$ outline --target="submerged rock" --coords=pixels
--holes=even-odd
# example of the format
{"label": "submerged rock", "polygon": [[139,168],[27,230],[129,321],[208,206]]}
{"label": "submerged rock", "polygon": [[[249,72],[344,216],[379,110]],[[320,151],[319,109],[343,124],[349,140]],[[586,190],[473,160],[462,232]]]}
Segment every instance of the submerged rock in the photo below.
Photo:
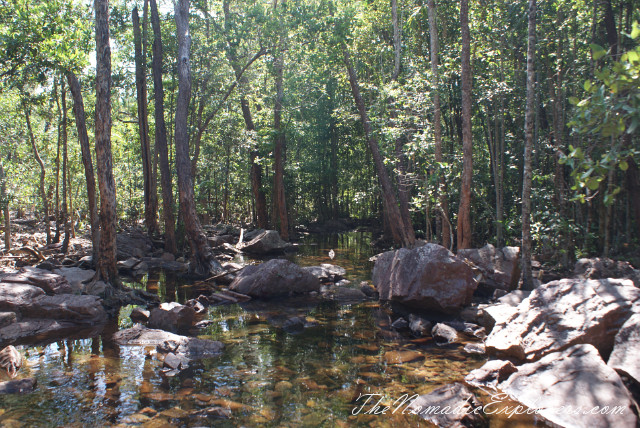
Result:
{"label": "submerged rock", "polygon": [[486,425],[482,412],[473,412],[474,409],[480,407],[480,403],[473,393],[464,385],[460,383],[454,383],[439,388],[426,395],[422,395],[412,401],[407,408],[407,413],[415,414],[435,425],[439,427],[481,427]]}
{"label": "submerged rock", "polygon": [[274,259],[259,265],[254,265],[246,266],[243,270],[239,272],[235,279],[230,286],[230,290],[257,298],[269,298],[304,293],[320,290],[320,281],[310,273],[291,262],[281,259]]}
{"label": "submerged rock", "polygon": [[595,346],[604,357],[608,356],[612,350],[615,336],[619,329],[632,314],[632,304],[640,299],[640,291],[630,280],[616,279],[592,280],[564,279],[545,284],[537,288],[517,308],[516,312],[506,320],[496,325],[486,340],[487,353],[495,355],[531,361],[580,343],[589,343]]}
{"label": "submerged rock", "polygon": [[580,344],[556,353],[549,354],[538,361],[520,366],[507,380],[499,384],[499,389],[508,394],[512,398],[533,409],[539,409],[537,414],[552,424],[564,427],[635,427],[638,423],[638,419],[634,412],[634,403],[618,374],[604,363],[596,349],[592,345]]}
{"label": "submerged rock", "polygon": [[393,301],[425,310],[431,310],[448,313],[456,313],[471,303],[472,296],[477,284],[473,276],[472,270],[467,264],[445,248],[436,244],[428,244],[411,250],[403,248],[395,251],[389,251],[378,256],[373,271],[373,283],[378,291],[381,300]]}
{"label": "submerged rock", "polygon": [[0,382],[0,394],[10,394],[27,393],[32,392],[35,388],[37,384],[36,379],[30,378],[24,378],[26,379],[13,380],[5,382]]}

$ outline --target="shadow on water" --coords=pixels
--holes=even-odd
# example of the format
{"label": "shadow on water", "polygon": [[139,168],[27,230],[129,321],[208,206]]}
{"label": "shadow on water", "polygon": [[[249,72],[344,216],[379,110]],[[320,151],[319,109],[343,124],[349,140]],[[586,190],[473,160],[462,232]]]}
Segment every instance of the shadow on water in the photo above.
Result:
{"label": "shadow on water", "polygon": [[[367,407],[355,415],[360,394],[381,394],[382,404],[391,405],[404,394],[424,394],[442,385],[462,379],[467,372],[482,365],[484,361],[461,353],[462,345],[438,347],[428,338],[415,338],[390,329],[393,316],[376,302],[340,306],[336,303],[297,297],[283,302],[249,302],[243,305],[211,306],[206,315],[208,326],[198,332],[199,337],[220,340],[225,344],[224,352],[218,357],[193,363],[176,377],[166,378],[161,373],[162,366],[153,355],[154,350],[137,347],[118,347],[110,338],[114,331],[133,325],[128,317],[131,307],[123,309],[119,320],[106,327],[99,336],[85,339],[65,340],[42,346],[22,347],[25,363],[20,376],[36,377],[38,385],[33,393],[0,397],[0,426],[49,426],[90,427],[116,424],[150,426],[328,426],[416,426],[422,422],[415,417],[402,414],[403,406],[396,405],[383,415],[365,414]],[[332,248],[336,254],[333,263],[345,267],[350,280],[368,279],[370,271],[369,258],[372,254],[367,234],[353,234],[305,237],[298,253],[289,256],[299,264],[308,265],[330,262],[328,251]],[[159,271],[143,279],[141,286],[169,301],[184,301],[192,289],[178,278]],[[231,419],[211,419],[197,414],[212,407],[230,408]],[[496,421],[495,426],[531,426],[531,421]],[[294,317],[304,317],[305,328],[288,328],[287,321]]]}

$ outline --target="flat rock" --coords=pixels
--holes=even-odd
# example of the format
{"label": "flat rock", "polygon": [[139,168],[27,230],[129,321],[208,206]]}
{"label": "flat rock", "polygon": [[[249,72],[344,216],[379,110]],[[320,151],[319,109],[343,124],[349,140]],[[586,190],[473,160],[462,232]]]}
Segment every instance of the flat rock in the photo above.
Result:
{"label": "flat rock", "polygon": [[239,272],[229,288],[232,291],[259,298],[267,298],[319,291],[320,287],[320,281],[310,273],[291,262],[281,259],[274,259],[259,265],[249,265]]}
{"label": "flat rock", "polygon": [[552,281],[537,288],[517,307],[517,311],[505,321],[496,325],[486,340],[487,352],[491,355],[510,357],[521,360],[534,361],[548,354],[566,349],[578,343],[589,343],[595,346],[603,356],[607,357],[612,352],[615,336],[619,329],[632,314],[632,304],[640,299],[640,289],[636,288],[630,280],[620,279],[586,280],[572,279],[565,279],[557,281]]}
{"label": "flat rock", "polygon": [[27,266],[22,268],[20,272],[16,274],[3,277],[2,282],[7,283],[26,284],[35,286],[40,288],[48,295],[72,293],[72,289],[66,278],[46,270],[36,268]]}
{"label": "flat rock", "polygon": [[133,269],[139,262],[140,264],[140,259],[139,259],[135,257],[130,257],[126,259],[127,260],[117,262],[117,268],[120,270],[128,271]]}
{"label": "flat rock", "polygon": [[242,243],[237,247],[241,250],[249,253],[258,254],[267,254],[272,253],[283,252],[292,245],[282,240],[278,232],[274,230],[265,230],[254,237],[251,241]]}
{"label": "flat rock", "polygon": [[378,256],[375,263],[372,276],[373,283],[378,291],[380,300],[391,301],[422,309],[448,313],[457,313],[465,306],[469,305],[477,285],[472,269],[465,262],[443,247],[436,244],[428,244],[411,250],[403,248],[395,251],[386,252]]}
{"label": "flat rock", "polygon": [[0,394],[10,394],[27,393],[32,392],[35,388],[37,384],[36,379],[30,378],[24,378],[26,379],[12,380],[5,382],[0,382]]}
{"label": "flat rock", "polygon": [[[426,395],[422,395],[413,400],[406,410],[421,417],[431,423],[439,427],[453,427],[457,428],[472,427],[480,427],[486,424],[481,412],[473,412],[471,411],[481,405],[473,393],[463,383],[455,383],[446,385],[435,390]],[[444,411],[445,408],[451,409],[451,411]],[[460,409],[460,411],[452,411],[455,409]],[[441,411],[433,411],[437,409]]]}
{"label": "flat rock", "polygon": [[30,304],[34,299],[45,295],[44,289],[32,285],[16,283],[0,283],[0,310],[6,310],[14,312],[20,312],[20,309]]}
{"label": "flat rock", "polygon": [[629,318],[621,328],[615,338],[614,347],[608,362],[608,366],[616,370],[617,372],[634,379],[636,383],[640,384],[640,314],[635,314]]}
{"label": "flat rock", "polygon": [[20,311],[25,317],[53,319],[72,322],[76,324],[95,324],[105,322],[107,318],[107,315],[102,304],[102,300],[96,296],[68,294],[62,294],[53,296],[41,296],[35,299],[28,305],[21,308]]}
{"label": "flat rock", "polygon": [[499,383],[506,381],[517,369],[510,361],[496,360],[492,360],[487,362],[481,367],[470,372],[465,378],[465,382],[474,387],[484,387],[494,389],[496,389]]}
{"label": "flat rock", "polygon": [[1,328],[10,324],[17,321],[17,316],[15,312],[0,312],[0,328]]}
{"label": "flat rock", "polygon": [[[78,332],[79,327],[78,324],[68,321],[64,321],[48,319],[23,319],[7,326],[0,328],[0,340],[6,343],[36,343],[48,340],[48,339],[71,335]],[[95,331],[100,330],[101,326],[92,327]]]}
{"label": "flat rock", "polygon": [[463,350],[466,354],[475,355],[483,355],[486,353],[486,349],[483,343],[469,343],[464,346]]}
{"label": "flat rock", "polygon": [[308,271],[322,282],[330,282],[334,283],[339,281],[344,278],[346,271],[345,269],[339,266],[330,264],[322,264],[319,266],[314,266],[304,267],[303,269]]}
{"label": "flat rock", "polygon": [[95,275],[95,271],[90,269],[83,269],[79,267],[61,267],[53,271],[58,274],[66,278],[67,282],[70,284],[73,291],[71,292],[78,293],[83,290],[84,283],[90,281]]}
{"label": "flat rock", "polygon": [[[635,405],[630,395],[616,371],[604,363],[595,347],[587,344],[580,344],[569,348],[561,352],[552,353],[535,362],[522,365],[505,381],[499,384],[499,388],[509,396],[532,409],[539,409],[538,414],[552,424],[564,427],[636,427],[639,420],[632,410]],[[615,408],[621,411],[613,414],[603,410]]]}

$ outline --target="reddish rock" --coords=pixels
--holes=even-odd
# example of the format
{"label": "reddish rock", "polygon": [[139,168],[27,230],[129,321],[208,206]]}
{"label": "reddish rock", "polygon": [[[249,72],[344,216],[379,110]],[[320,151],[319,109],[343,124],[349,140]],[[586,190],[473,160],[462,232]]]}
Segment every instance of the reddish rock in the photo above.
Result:
{"label": "reddish rock", "polygon": [[458,251],[458,257],[464,257],[476,265],[482,274],[481,284],[491,289],[514,290],[517,288],[521,272],[520,263],[520,247],[506,247],[496,249],[492,244],[488,244],[479,249],[463,249]]}
{"label": "reddish rock", "polygon": [[495,389],[499,383],[503,382],[509,378],[509,376],[516,372],[517,368],[509,361],[497,360],[493,360],[487,362],[481,367],[470,372],[465,378],[465,382],[475,387],[485,387]]}
{"label": "reddish rock", "polygon": [[193,324],[195,316],[195,311],[193,308],[174,302],[169,303],[163,303],[158,307],[151,310],[148,322],[149,327],[173,332],[183,331],[189,329]]}
{"label": "reddish rock", "polygon": [[457,313],[465,306],[469,305],[477,285],[472,270],[465,262],[443,247],[436,244],[428,244],[411,250],[405,248],[384,253],[377,257],[373,271],[373,282],[379,293],[380,300],[393,301],[421,309],[449,313]]}

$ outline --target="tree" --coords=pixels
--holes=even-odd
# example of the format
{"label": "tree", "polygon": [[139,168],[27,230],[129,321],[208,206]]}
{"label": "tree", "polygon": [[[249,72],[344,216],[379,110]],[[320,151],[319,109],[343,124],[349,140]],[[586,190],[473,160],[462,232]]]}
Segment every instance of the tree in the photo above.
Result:
{"label": "tree", "polygon": [[[133,7],[132,18],[135,50],[136,86],[138,113],[138,122],[139,136],[141,147],[143,171],[145,214],[145,222],[147,226],[148,233],[151,235],[155,233],[157,229],[157,191],[153,174],[152,162],[150,146],[147,101],[146,68],[145,52],[143,50],[142,36],[137,8]],[[146,32],[147,2],[145,1],[144,9],[145,11],[144,16],[145,36]]]}
{"label": "tree", "polygon": [[98,257],[96,264],[96,278],[111,284],[117,284],[116,249],[116,195],[115,182],[113,174],[111,146],[111,57],[109,39],[109,0],[94,0],[96,40],[96,97],[95,120],[95,144],[98,175],[98,183],[100,194],[100,235]]}
{"label": "tree", "polygon": [[175,219],[174,215],[172,181],[168,151],[166,126],[164,116],[164,91],[162,79],[162,70],[163,52],[160,23],[156,0],[150,0],[152,28],[154,33],[152,70],[154,85],[155,144],[159,155],[161,179],[163,206],[165,249],[168,253],[176,254],[177,248],[175,234]]}
{"label": "tree", "polygon": [[62,211],[61,220],[64,225],[65,236],[62,243],[61,251],[65,254],[68,252],[69,240],[70,240],[71,230],[68,212],[68,166],[68,135],[67,128],[68,114],[66,99],[66,89],[64,84],[64,80],[61,80],[61,103],[62,109],[61,130],[62,150],[63,154],[62,171],[63,172],[62,177],[63,182],[62,191]]}
{"label": "tree", "polygon": [[191,250],[191,260],[190,269],[195,275],[205,276],[222,268],[211,253],[206,236],[197,216],[191,173],[191,163],[189,155],[189,138],[187,126],[187,119],[191,87],[191,76],[189,59],[191,39],[189,31],[189,0],[177,0],[175,4],[175,16],[178,45],[177,67],[178,71],[178,83],[179,87],[176,107],[175,122],[176,167],[177,171],[180,208],[185,227],[186,234]]}
{"label": "tree", "polygon": [[534,133],[535,69],[536,27],[536,0],[529,0],[528,21],[527,77],[527,95],[525,119],[525,138],[524,161],[524,172],[522,198],[522,264],[523,280],[522,289],[526,290],[530,290],[534,288],[531,265],[532,252],[531,231],[531,197],[532,175],[532,152],[534,141]]}
{"label": "tree", "polygon": [[457,228],[457,249],[471,248],[472,243],[471,220],[471,198],[473,150],[472,142],[471,117],[471,108],[472,86],[470,58],[470,37],[468,20],[469,4],[469,0],[461,0],[460,7],[460,20],[462,39],[461,66],[462,84],[462,131],[463,153],[463,165],[461,189],[460,203]]}

